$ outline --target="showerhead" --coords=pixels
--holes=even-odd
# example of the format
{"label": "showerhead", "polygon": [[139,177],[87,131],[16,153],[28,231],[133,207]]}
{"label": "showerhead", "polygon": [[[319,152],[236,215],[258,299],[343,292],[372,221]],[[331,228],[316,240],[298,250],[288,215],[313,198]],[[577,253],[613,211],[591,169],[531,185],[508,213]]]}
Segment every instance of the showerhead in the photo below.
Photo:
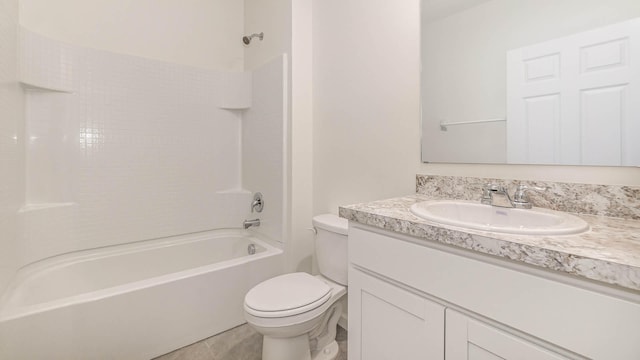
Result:
{"label": "showerhead", "polygon": [[260,40],[262,41],[264,36],[264,33],[262,32],[260,33],[255,33],[249,36],[244,36],[242,39],[242,40],[245,45],[249,45],[254,37],[256,37]]}

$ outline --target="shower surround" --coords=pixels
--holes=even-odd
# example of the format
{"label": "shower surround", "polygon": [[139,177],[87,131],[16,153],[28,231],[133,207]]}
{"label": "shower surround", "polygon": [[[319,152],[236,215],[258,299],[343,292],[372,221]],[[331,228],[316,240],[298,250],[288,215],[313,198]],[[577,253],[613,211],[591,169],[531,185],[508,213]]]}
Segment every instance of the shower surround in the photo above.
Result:
{"label": "shower surround", "polygon": [[[216,228],[240,226],[249,199],[248,192],[241,190],[241,112],[223,108],[239,109],[250,107],[250,74],[217,72],[68,45],[22,30],[21,79],[26,85],[26,154],[26,204],[22,211],[26,229],[24,263],[66,252]],[[236,90],[236,99],[230,98],[229,91]]]}
{"label": "shower surround", "polygon": [[[20,36],[20,79],[25,91],[26,112],[25,117],[25,203],[18,213],[21,237],[16,261],[19,267],[37,265],[39,261],[89,249],[113,249],[130,243],[222,228],[238,228],[250,214],[251,192],[262,191],[268,204],[261,216],[266,225],[253,233],[277,245],[282,241],[285,197],[285,133],[287,117],[287,58],[282,55],[250,73],[213,71],[80,47],[59,42],[22,29]],[[217,308],[201,315],[213,317],[231,310]],[[19,285],[14,282],[3,295],[4,303]],[[282,260],[270,273],[282,272]],[[238,283],[249,283],[248,279],[232,279]],[[171,256],[161,259],[170,263]]]}

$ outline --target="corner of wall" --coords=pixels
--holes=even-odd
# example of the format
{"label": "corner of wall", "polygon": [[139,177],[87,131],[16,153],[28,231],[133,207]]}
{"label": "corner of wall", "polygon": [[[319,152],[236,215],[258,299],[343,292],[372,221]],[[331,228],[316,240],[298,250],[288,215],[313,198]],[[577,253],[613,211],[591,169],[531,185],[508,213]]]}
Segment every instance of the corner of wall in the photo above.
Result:
{"label": "corner of wall", "polygon": [[18,212],[24,201],[24,109],[24,100],[23,91],[18,82],[17,56],[18,52],[18,0],[0,0],[0,48],[0,63],[4,64],[0,71],[0,137],[5,140],[0,141],[0,171],[3,175],[0,179],[0,295],[3,292],[8,282],[19,266],[21,229],[19,220]]}

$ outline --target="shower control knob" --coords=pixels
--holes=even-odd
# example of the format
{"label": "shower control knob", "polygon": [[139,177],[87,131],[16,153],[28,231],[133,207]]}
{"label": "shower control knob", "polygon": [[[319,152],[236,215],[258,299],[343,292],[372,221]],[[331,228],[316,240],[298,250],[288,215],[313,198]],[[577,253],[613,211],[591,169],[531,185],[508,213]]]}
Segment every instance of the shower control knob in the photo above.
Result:
{"label": "shower control knob", "polygon": [[253,214],[254,210],[259,213],[263,211],[264,205],[263,195],[259,192],[256,192],[253,196],[253,200],[251,204],[251,211]]}

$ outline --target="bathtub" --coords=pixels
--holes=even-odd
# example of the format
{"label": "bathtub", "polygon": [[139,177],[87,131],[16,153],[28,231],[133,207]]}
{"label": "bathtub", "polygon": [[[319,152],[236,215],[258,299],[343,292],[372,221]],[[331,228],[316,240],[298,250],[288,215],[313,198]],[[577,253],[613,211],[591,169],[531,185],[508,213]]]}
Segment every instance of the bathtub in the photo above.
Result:
{"label": "bathtub", "polygon": [[21,269],[0,302],[0,359],[147,359],[160,355],[244,323],[242,303],[245,293],[259,282],[282,273],[284,260],[282,250],[242,230],[216,230],[205,232],[79,252],[54,257],[32,264]]}

